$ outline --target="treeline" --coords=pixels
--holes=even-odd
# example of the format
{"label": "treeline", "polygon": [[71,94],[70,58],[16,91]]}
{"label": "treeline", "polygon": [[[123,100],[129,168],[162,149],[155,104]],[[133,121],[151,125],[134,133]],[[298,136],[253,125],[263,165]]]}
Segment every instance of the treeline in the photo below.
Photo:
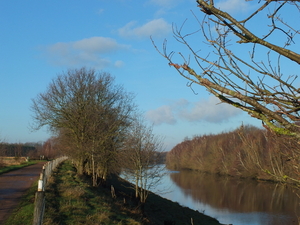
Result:
{"label": "treeline", "polygon": [[58,149],[56,149],[55,144],[55,138],[51,138],[46,141],[47,142],[41,143],[43,142],[22,143],[8,143],[4,142],[0,143],[0,157],[13,157],[17,158],[22,157],[29,157],[29,159],[51,159],[55,158],[60,155],[60,153]]}
{"label": "treeline", "polygon": [[208,135],[196,136],[188,141],[188,139],[177,145],[167,154],[167,167],[174,170],[186,169],[197,170],[210,173],[242,177],[248,177],[256,179],[261,179],[295,183],[300,184],[300,171],[299,164],[300,160],[299,156],[300,150],[298,141],[292,138],[285,136],[278,136],[266,130],[257,128],[252,126],[242,126],[236,130],[215,135]]}
{"label": "treeline", "polygon": [[[86,175],[91,177],[93,187],[106,183],[107,177],[114,173],[119,173],[123,170],[126,170],[130,176],[134,177],[135,183],[136,196],[143,204],[148,196],[147,191],[152,184],[150,177],[152,178],[159,174],[157,170],[153,169],[153,165],[163,161],[163,155],[159,154],[163,148],[161,138],[153,135],[152,128],[147,126],[143,118],[139,112],[134,102],[134,95],[126,91],[123,86],[115,83],[115,78],[108,73],[102,72],[97,72],[93,69],[88,69],[84,67],[79,69],[71,69],[58,75],[49,85],[44,93],[40,93],[33,101],[32,109],[36,129],[46,126],[57,136],[48,144],[54,148],[58,149],[60,153],[69,157],[72,161],[79,175]],[[148,168],[152,168],[150,174]]]}
{"label": "treeline", "polygon": [[124,133],[131,122],[135,105],[132,103],[133,95],[125,91],[123,87],[114,83],[114,78],[109,74],[104,72],[98,73],[92,69],[81,68],[68,71],[58,75],[49,85],[44,93],[40,93],[33,101],[32,110],[34,114],[35,129],[39,129],[44,126],[48,126],[51,131],[56,134],[57,139],[56,146],[66,155],[70,157],[77,170],[77,174],[87,174],[92,176],[93,180],[93,186],[97,184],[99,179],[105,181],[109,174],[118,170],[118,164],[116,158],[120,143],[124,137]]}
{"label": "treeline", "polygon": [[35,155],[37,151],[37,149],[41,147],[41,146],[35,144],[27,143],[0,143],[0,152],[1,156],[12,157],[26,157],[28,156]]}

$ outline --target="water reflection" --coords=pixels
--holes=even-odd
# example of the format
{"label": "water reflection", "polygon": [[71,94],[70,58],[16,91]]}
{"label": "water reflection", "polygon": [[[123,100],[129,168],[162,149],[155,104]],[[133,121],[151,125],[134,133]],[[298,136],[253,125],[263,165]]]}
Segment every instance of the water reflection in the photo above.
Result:
{"label": "water reflection", "polygon": [[300,201],[294,190],[288,187],[281,185],[265,182],[258,182],[251,180],[242,180],[188,171],[183,171],[179,173],[170,173],[166,175],[165,182],[166,185],[175,184],[170,193],[163,196],[181,204],[197,210],[202,211],[208,215],[216,218],[222,223],[231,223],[234,225],[275,225],[280,224],[291,225],[298,224],[297,214],[300,217]]}

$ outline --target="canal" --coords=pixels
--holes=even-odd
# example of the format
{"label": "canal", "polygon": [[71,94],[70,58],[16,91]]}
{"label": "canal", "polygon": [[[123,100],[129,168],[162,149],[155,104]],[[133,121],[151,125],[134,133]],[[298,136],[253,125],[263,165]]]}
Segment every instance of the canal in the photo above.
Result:
{"label": "canal", "polygon": [[300,191],[284,185],[268,182],[259,182],[252,180],[231,178],[207,174],[191,171],[170,171],[166,170],[160,184],[152,191],[168,199],[217,219],[220,223],[238,225],[296,225],[300,224]]}

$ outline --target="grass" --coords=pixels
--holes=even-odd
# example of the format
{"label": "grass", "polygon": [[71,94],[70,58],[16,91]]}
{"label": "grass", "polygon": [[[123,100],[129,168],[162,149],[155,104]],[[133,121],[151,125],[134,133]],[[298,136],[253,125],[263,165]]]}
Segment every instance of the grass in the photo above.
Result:
{"label": "grass", "polygon": [[[220,223],[215,219],[205,215],[204,214],[186,207],[184,207],[177,203],[171,201],[153,193],[150,193],[145,204],[144,209],[143,216],[146,217],[148,222],[142,224],[160,225],[164,225],[164,221],[169,221],[168,225],[169,224],[184,225],[220,225]],[[134,196],[133,189],[129,188],[130,184],[120,178],[115,178],[110,180],[111,184],[114,186],[118,196],[121,196],[126,199],[130,199],[127,201],[130,202],[131,196]]]}
{"label": "grass", "polygon": [[[221,225],[217,220],[178,204],[151,193],[148,198],[143,211],[138,206],[136,200],[132,197],[134,194],[129,183],[116,176],[111,177],[107,183],[107,187],[92,187],[89,178],[78,176],[74,168],[69,161],[65,161],[54,171],[53,176],[49,179],[46,191],[46,205],[43,225],[77,225],[81,224],[94,225],[163,225],[165,221],[170,221],[170,224],[183,225],[191,225],[191,217],[193,220],[193,224],[202,225]],[[6,221],[5,225],[32,224],[33,216],[33,205],[35,192],[37,188],[36,182],[33,187],[28,191],[22,200],[20,205],[13,215]],[[112,199],[110,189],[112,184],[115,189],[117,197]]]}
{"label": "grass", "polygon": [[30,161],[28,162],[23,162],[17,165],[11,165],[0,168],[0,174],[6,173],[10,171],[16,170],[24,167],[32,165],[37,163],[39,161]]}
{"label": "grass", "polygon": [[109,224],[130,225],[138,225],[143,224],[139,221],[140,215],[139,211],[124,208],[120,202],[110,197],[110,191],[105,188],[92,188],[89,183],[84,177],[79,177],[70,163],[67,161],[61,165],[58,171],[57,171],[49,182],[46,193],[46,206],[44,220],[44,225],[69,224],[75,225],[80,224],[93,225],[100,224],[111,225]]}
{"label": "grass", "polygon": [[37,190],[37,180],[33,185],[26,193],[22,198],[21,201],[18,206],[14,211],[12,215],[5,221],[4,225],[17,225],[32,224],[33,219],[34,203],[34,197]]}

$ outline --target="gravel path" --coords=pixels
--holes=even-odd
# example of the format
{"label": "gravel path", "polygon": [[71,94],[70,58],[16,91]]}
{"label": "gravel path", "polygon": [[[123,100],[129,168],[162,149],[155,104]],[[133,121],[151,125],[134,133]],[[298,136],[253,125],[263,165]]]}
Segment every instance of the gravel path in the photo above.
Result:
{"label": "gravel path", "polygon": [[33,184],[39,177],[42,170],[42,166],[46,163],[44,162],[39,162],[39,163],[13,171],[0,175],[0,224],[3,224],[4,222],[9,216],[18,204],[22,196]]}

